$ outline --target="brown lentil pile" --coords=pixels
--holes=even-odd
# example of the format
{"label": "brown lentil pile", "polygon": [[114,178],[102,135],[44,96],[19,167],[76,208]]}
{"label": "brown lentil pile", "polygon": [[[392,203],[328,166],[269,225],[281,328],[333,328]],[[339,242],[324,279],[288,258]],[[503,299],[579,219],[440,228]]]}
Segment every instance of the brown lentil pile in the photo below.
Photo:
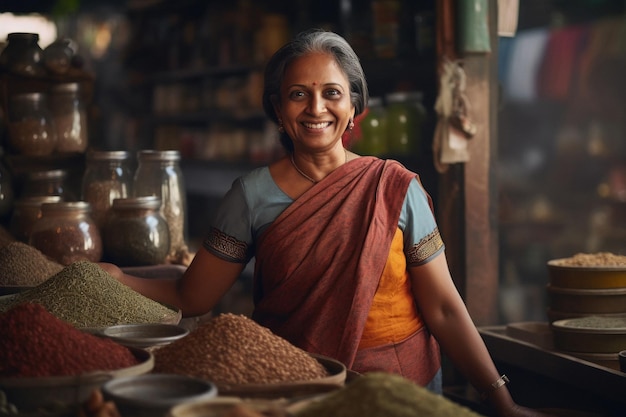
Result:
{"label": "brown lentil pile", "polygon": [[136,365],[140,362],[129,349],[108,339],[85,333],[49,313],[43,306],[33,303],[24,303],[14,307],[0,315],[0,375],[11,377],[33,377],[78,375],[89,372],[115,370]]}
{"label": "brown lentil pile", "polygon": [[21,292],[5,301],[0,302],[0,311],[4,311],[20,303],[27,302],[33,302],[41,304],[53,315],[79,328],[102,327],[120,324],[172,322],[179,316],[179,312],[165,306],[144,296],[118,281],[95,263],[87,261],[78,261],[64,268],[41,284]]}
{"label": "brown lentil pile", "polygon": [[210,380],[220,387],[250,384],[266,384],[313,380],[328,376],[327,370],[315,359],[307,353],[245,316],[228,313],[223,313],[200,325],[185,337],[155,350],[155,372],[184,374]]}
{"label": "brown lentil pile", "polygon": [[0,285],[5,286],[20,286],[27,287],[36,286],[42,283],[52,276],[58,273],[63,269],[63,265],[51,260],[44,255],[37,249],[27,244],[16,241],[0,248]]}
{"label": "brown lentil pile", "polygon": [[626,256],[614,254],[609,252],[599,252],[597,253],[578,253],[571,257],[554,261],[554,264],[560,266],[569,266],[592,267],[619,267],[626,266]]}
{"label": "brown lentil pile", "polygon": [[438,417],[479,417],[479,415],[469,409],[412,382],[398,375],[377,372],[373,372],[364,375],[353,381],[340,390],[335,391],[318,401],[313,402],[303,409],[295,413],[295,417],[317,417],[321,416],[344,417],[417,417],[421,416]]}

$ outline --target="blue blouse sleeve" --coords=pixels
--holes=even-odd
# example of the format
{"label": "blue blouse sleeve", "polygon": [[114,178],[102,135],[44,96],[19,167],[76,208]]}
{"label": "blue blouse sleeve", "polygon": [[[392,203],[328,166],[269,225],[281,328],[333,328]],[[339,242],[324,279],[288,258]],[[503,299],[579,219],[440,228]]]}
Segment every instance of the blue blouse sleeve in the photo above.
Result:
{"label": "blue blouse sleeve", "polygon": [[403,206],[399,222],[399,227],[403,230],[404,240],[404,249],[408,266],[417,266],[428,262],[445,249],[439,232],[434,215],[429,203],[429,197],[419,182],[416,178],[410,183]]}

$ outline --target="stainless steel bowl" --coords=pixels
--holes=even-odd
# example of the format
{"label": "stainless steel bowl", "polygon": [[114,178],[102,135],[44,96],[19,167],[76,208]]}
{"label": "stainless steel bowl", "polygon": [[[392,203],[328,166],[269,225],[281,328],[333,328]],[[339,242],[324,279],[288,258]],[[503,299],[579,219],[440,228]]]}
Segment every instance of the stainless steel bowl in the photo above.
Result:
{"label": "stainless steel bowl", "polygon": [[131,347],[146,348],[165,345],[184,337],[189,333],[188,329],[174,324],[152,323],[146,323],[142,324],[133,324],[117,325],[104,328],[101,332],[102,335],[115,341],[120,344]]}

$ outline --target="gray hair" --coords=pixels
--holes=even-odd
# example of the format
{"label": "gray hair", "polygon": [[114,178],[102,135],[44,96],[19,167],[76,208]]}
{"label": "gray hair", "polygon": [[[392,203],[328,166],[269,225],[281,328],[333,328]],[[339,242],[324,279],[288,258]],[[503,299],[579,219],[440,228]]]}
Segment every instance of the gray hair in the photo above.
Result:
{"label": "gray hair", "polygon": [[[355,116],[361,114],[366,108],[369,96],[366,78],[359,59],[353,49],[345,39],[336,33],[319,29],[313,29],[299,34],[292,40],[279,49],[270,59],[265,69],[264,88],[262,99],[263,108],[269,119],[278,124],[278,118],[273,105],[273,100],[278,99],[286,67],[295,59],[313,53],[325,53],[333,56],[338,65],[344,72],[349,82],[351,102],[355,108]],[[293,141],[283,132],[280,139],[283,146],[289,151],[293,151]]]}

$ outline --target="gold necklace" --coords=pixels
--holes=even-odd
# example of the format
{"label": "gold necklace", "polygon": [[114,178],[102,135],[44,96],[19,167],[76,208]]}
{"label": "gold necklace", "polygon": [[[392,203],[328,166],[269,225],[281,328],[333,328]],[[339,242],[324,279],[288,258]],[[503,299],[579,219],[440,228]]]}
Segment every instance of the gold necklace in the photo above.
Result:
{"label": "gold necklace", "polygon": [[[298,167],[295,161],[294,157],[294,153],[292,151],[290,158],[291,162],[293,166],[300,175],[314,184],[318,184],[318,181],[309,176]],[[344,164],[347,163],[348,159],[347,150],[344,148],[345,159]]]}

